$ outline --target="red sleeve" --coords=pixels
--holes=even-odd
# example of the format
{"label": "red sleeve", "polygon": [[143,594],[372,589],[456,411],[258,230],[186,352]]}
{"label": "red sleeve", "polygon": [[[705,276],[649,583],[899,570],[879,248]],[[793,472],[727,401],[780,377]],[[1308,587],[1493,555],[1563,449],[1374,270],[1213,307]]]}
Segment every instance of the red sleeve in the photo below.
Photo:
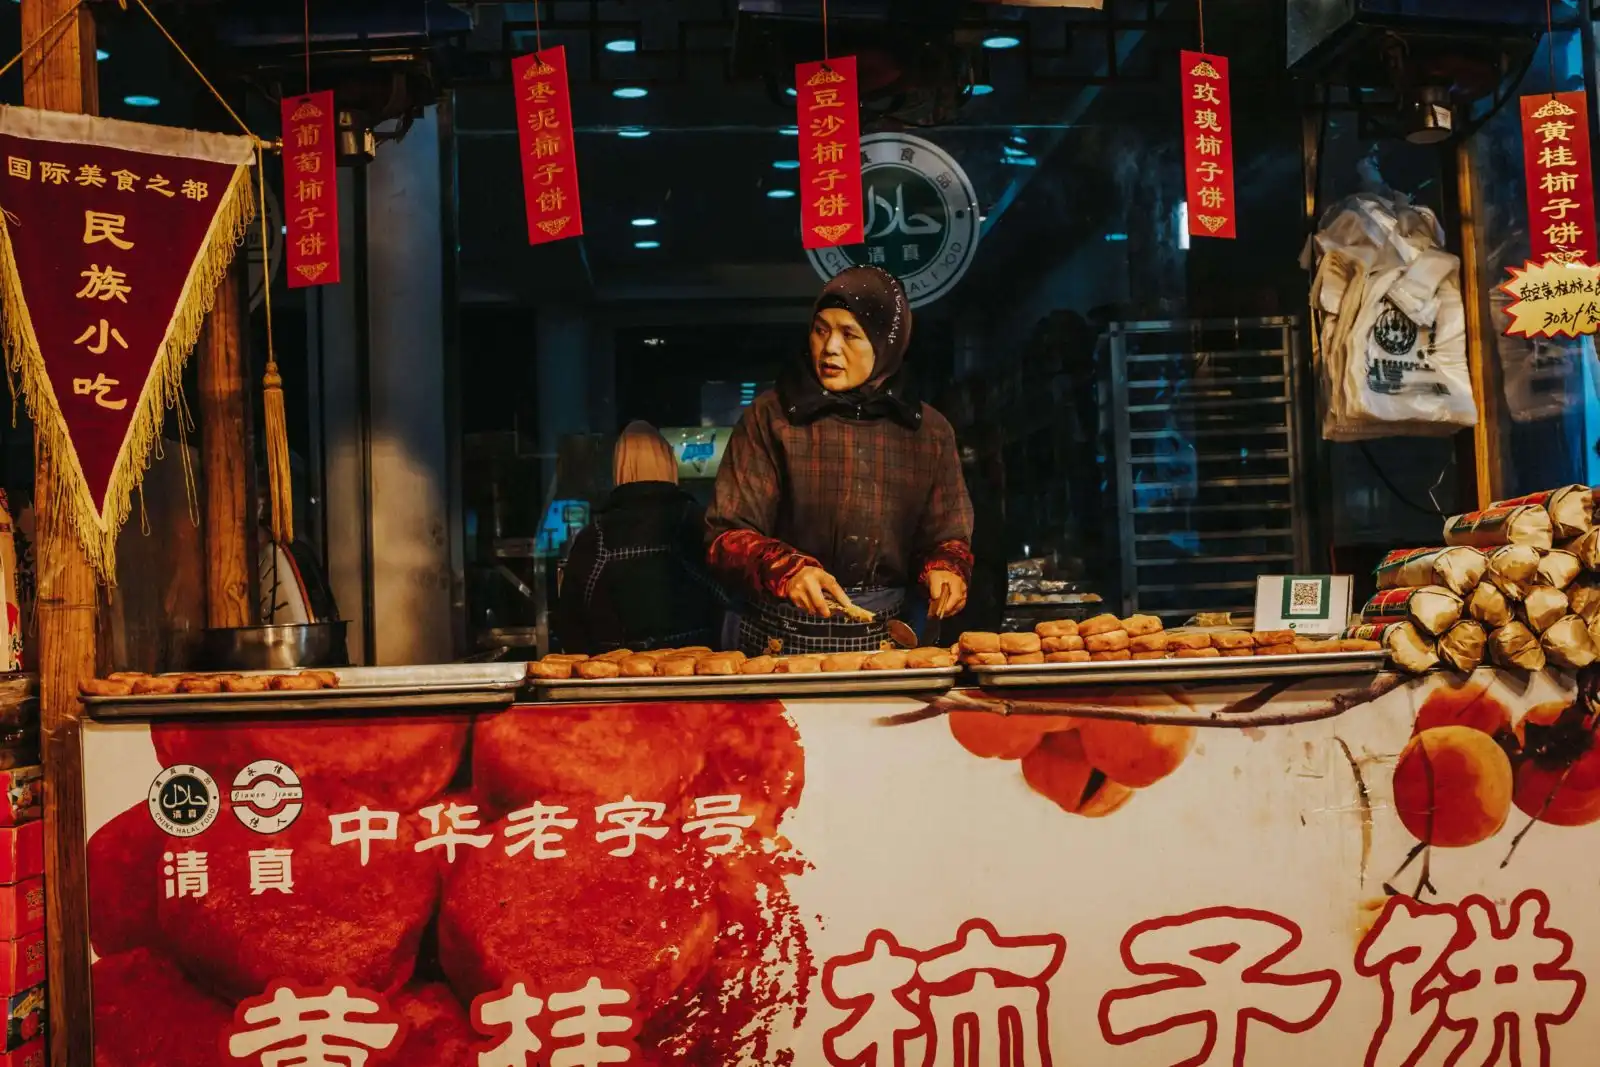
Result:
{"label": "red sleeve", "polygon": [[710,547],[708,558],[709,566],[722,580],[750,592],[763,593],[779,600],[787,597],[789,583],[805,567],[820,567],[819,562],[774,538],[763,537],[753,530],[727,530],[718,536]]}
{"label": "red sleeve", "polygon": [[940,543],[925,555],[919,576],[919,582],[925,585],[932,571],[941,570],[953,573],[969,583],[974,564],[974,557],[969,543],[963,540],[951,539]]}
{"label": "red sleeve", "polygon": [[802,568],[821,564],[769,534],[775,528],[781,490],[781,478],[766,419],[773,399],[764,395],[743,414],[731,437],[718,473],[713,502],[706,519],[711,541],[707,565],[720,580],[750,595],[765,595],[785,599],[789,583]]}

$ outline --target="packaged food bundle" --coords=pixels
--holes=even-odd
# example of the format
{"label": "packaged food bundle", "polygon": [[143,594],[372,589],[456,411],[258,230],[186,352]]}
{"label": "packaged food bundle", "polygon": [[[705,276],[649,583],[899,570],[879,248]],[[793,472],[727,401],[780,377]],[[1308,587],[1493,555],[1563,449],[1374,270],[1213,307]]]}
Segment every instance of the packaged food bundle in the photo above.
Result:
{"label": "packaged food bundle", "polygon": [[1560,539],[1575,537],[1591,529],[1593,525],[1593,493],[1587,486],[1569,485],[1557,489],[1549,490],[1491,504],[1491,508],[1530,506],[1542,507],[1549,515],[1555,536]]}
{"label": "packaged food bundle", "polygon": [[1553,526],[1549,513],[1539,505],[1515,505],[1485,509],[1454,516],[1445,521],[1444,538],[1447,544],[1486,548],[1510,544],[1520,544],[1546,550],[1553,546]]}
{"label": "packaged food bundle", "polygon": [[1472,618],[1491,628],[1496,628],[1512,621],[1514,617],[1510,602],[1504,592],[1495,584],[1485,581],[1474,589],[1467,601],[1467,609]]}
{"label": "packaged food bundle", "polygon": [[1570,586],[1582,572],[1583,567],[1577,555],[1560,549],[1554,549],[1542,556],[1538,563],[1533,580],[1535,584],[1542,585],[1564,590]]}
{"label": "packaged food bundle", "polygon": [[1348,629],[1344,636],[1346,641],[1376,641],[1389,653],[1396,666],[1409,673],[1422,673],[1438,665],[1439,657],[1436,642],[1411,622],[1399,621],[1386,623],[1366,623]]}
{"label": "packaged food bundle", "polygon": [[1570,613],[1569,600],[1562,590],[1546,587],[1536,587],[1530,590],[1523,604],[1523,614],[1526,622],[1535,632],[1542,633],[1557,621]]}
{"label": "packaged food bundle", "polygon": [[1401,549],[1389,553],[1375,570],[1378,589],[1421,587],[1429,585],[1440,585],[1464,597],[1481,581],[1487,568],[1487,559],[1481,550],[1467,546],[1437,548]]}
{"label": "packaged food bundle", "polygon": [[1546,656],[1539,639],[1530,629],[1521,622],[1513,621],[1495,630],[1490,634],[1489,645],[1490,659],[1501,667],[1530,671],[1542,669],[1546,662]]}
{"label": "packaged food bundle", "polygon": [[1594,663],[1597,657],[1597,649],[1587,625],[1578,615],[1567,615],[1550,625],[1541,636],[1541,646],[1548,659],[1559,666],[1575,670],[1586,667]]}
{"label": "packaged food bundle", "polygon": [[1362,609],[1363,621],[1380,624],[1407,621],[1413,623],[1429,635],[1438,635],[1461,618],[1465,607],[1462,597],[1441,586],[1425,586],[1414,588],[1399,588],[1381,591],[1375,594]]}
{"label": "packaged food bundle", "polygon": [[1472,619],[1464,619],[1452,625],[1438,640],[1438,651],[1441,659],[1457,671],[1469,674],[1480,666],[1485,656],[1487,640],[1487,632],[1482,624]]}

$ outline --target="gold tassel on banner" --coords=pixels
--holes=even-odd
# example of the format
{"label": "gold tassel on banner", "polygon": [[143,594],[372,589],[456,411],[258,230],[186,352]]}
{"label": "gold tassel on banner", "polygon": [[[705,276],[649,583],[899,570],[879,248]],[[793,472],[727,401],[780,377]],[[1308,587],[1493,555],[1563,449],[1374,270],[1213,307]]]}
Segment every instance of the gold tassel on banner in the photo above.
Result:
{"label": "gold tassel on banner", "polygon": [[[294,540],[293,501],[286,416],[281,377],[275,358],[271,296],[271,263],[264,260],[263,284],[268,358],[263,381],[263,402],[270,499],[270,519],[272,536],[277,543],[286,546]],[[257,150],[257,177],[260,200],[258,215],[260,221],[264,256],[270,247],[266,221],[264,156],[258,143]]]}

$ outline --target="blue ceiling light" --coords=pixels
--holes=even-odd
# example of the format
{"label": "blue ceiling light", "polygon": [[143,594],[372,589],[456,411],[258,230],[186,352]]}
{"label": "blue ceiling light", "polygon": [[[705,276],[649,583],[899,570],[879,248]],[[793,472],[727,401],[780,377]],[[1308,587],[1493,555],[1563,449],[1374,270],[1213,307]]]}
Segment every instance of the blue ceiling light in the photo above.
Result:
{"label": "blue ceiling light", "polygon": [[641,240],[634,243],[634,248],[642,250],[653,250],[661,247],[660,242],[655,240]]}
{"label": "blue ceiling light", "polygon": [[1021,146],[1025,146],[1028,144],[1026,137],[1020,134],[1014,134],[1010,139],[1013,144]]}
{"label": "blue ceiling light", "polygon": [[641,139],[651,136],[651,131],[642,127],[634,126],[628,126],[617,129],[618,136],[627,139]]}
{"label": "blue ceiling light", "polygon": [[794,198],[796,194],[794,190],[785,188],[774,188],[767,191],[766,196],[772,199],[787,199]]}
{"label": "blue ceiling light", "polygon": [[788,136],[798,136],[799,132],[798,126],[791,125],[780,127],[778,131],[781,135]]}
{"label": "blue ceiling light", "polygon": [[797,96],[797,91],[794,87],[790,87],[785,89],[785,94],[792,98]]}
{"label": "blue ceiling light", "polygon": [[970,86],[970,94],[975,97],[989,95],[994,92],[994,86],[986,83],[979,83]]}
{"label": "blue ceiling light", "polygon": [[1024,154],[1004,155],[1001,160],[1002,164],[1029,167],[1037,166],[1037,160],[1030,156]]}
{"label": "blue ceiling light", "polygon": [[124,104],[131,107],[150,108],[158,106],[161,102],[159,98],[151,95],[134,94],[125,96],[123,100]]}
{"label": "blue ceiling light", "polygon": [[1105,234],[1105,241],[1110,242],[1126,242],[1129,238],[1127,233],[1119,232]]}
{"label": "blue ceiling light", "polygon": [[800,165],[797,160],[776,160],[772,165],[774,169],[785,171],[798,169]]}
{"label": "blue ceiling light", "polygon": [[110,58],[110,53],[104,49],[96,48],[96,60],[102,62]]}
{"label": "blue ceiling light", "polygon": [[1019,157],[1027,155],[1026,152],[1011,145],[1003,145],[1002,150],[1003,154],[1008,157]]}
{"label": "blue ceiling light", "polygon": [[638,217],[631,220],[632,226],[640,228],[647,228],[657,225],[658,220],[651,217]]}
{"label": "blue ceiling light", "polygon": [[634,53],[637,49],[637,43],[634,39],[628,38],[621,38],[608,41],[604,46],[606,50],[615,53]]}
{"label": "blue ceiling light", "polygon": [[1021,44],[1021,40],[1017,37],[1008,35],[994,35],[984,39],[982,43],[983,47],[990,50],[1005,50],[1015,48]]}
{"label": "blue ceiling light", "polygon": [[624,86],[614,89],[612,95],[617,98],[630,100],[635,99],[640,99],[648,96],[648,89],[637,86]]}

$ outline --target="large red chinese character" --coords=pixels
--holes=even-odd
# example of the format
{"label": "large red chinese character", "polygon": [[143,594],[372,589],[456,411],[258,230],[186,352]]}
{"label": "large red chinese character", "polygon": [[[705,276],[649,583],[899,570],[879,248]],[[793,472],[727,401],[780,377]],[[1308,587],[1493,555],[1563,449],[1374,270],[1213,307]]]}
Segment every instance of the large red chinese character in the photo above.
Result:
{"label": "large red chinese character", "polygon": [[1102,1036],[1113,1045],[1126,1045],[1185,1026],[1203,1026],[1203,1038],[1196,1053],[1171,1067],[1230,1064],[1244,1067],[1250,1023],[1260,1022],[1287,1033],[1304,1033],[1322,1021],[1333,1005],[1342,983],[1338,971],[1327,969],[1294,973],[1274,969],[1301,945],[1304,934],[1296,924],[1274,913],[1229,907],[1219,907],[1138,923],[1125,934],[1120,947],[1123,963],[1134,976],[1163,976],[1157,981],[1109,992],[1101,1001],[1099,1017]]}
{"label": "large red chinese character", "polygon": [[954,941],[924,952],[902,947],[890,932],[871,932],[861,952],[833,958],[823,968],[823,991],[830,1004],[850,1015],[825,1033],[824,1053],[832,1067],[1001,1067],[1052,1067],[1048,1028],[1049,980],[1059,968],[1066,953],[1066,939],[1054,934],[1035,937],[1001,937],[988,921],[973,919],[961,925]]}
{"label": "large red chinese character", "polygon": [[1493,903],[1476,894],[1457,904],[1428,905],[1407,897],[1394,897],[1357,951],[1356,972],[1381,979],[1384,995],[1383,1015],[1366,1054],[1365,1067],[1413,1067],[1445,1029],[1454,1032],[1454,1046],[1445,1062],[1448,1067],[1488,1067],[1502,1063],[1517,1067],[1548,1067],[1551,1063],[1548,1028],[1571,1020],[1583,999],[1587,981],[1581,973],[1565,968],[1574,948],[1570,935],[1549,925],[1550,903],[1543,891],[1527,890],[1512,902],[1505,925]]}

